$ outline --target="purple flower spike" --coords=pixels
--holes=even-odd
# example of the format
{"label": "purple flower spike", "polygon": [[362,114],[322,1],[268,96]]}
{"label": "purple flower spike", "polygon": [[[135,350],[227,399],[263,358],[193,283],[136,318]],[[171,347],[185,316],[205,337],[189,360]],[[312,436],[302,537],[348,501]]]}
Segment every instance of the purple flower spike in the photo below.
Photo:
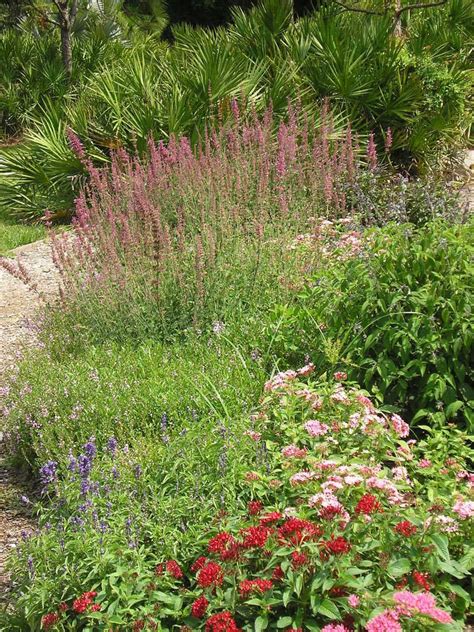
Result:
{"label": "purple flower spike", "polygon": [[54,461],[49,461],[41,467],[39,472],[41,481],[44,487],[45,487],[52,483],[56,480],[57,476],[57,463]]}

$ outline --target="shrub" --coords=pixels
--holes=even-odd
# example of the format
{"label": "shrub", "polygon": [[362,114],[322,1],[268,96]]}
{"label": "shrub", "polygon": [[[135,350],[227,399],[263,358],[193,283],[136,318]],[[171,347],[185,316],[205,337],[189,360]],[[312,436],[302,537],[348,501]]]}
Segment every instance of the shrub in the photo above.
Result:
{"label": "shrub", "polygon": [[92,175],[89,189],[77,198],[73,232],[53,240],[55,260],[62,275],[62,308],[52,312],[49,330],[61,330],[61,348],[70,340],[78,345],[82,333],[93,341],[134,339],[138,341],[156,336],[167,339],[191,327],[209,328],[211,323],[265,310],[269,302],[285,302],[289,289],[275,281],[290,274],[295,265],[287,246],[299,232],[311,230],[317,216],[341,217],[356,210],[366,224],[416,216],[421,221],[440,212],[446,216],[453,210],[452,202],[421,187],[414,189],[382,167],[378,167],[372,136],[366,152],[358,151],[350,129],[341,135],[336,132],[326,107],[315,121],[307,119],[290,106],[288,120],[279,124],[276,140],[272,133],[275,122],[270,109],[262,119],[255,115],[251,121],[242,117],[236,100],[229,104],[232,117],[211,133],[192,152],[187,137],[173,138],[168,145],[149,143],[149,159],[141,161],[121,150],[113,155],[111,168],[99,171],[91,163],[77,137],[71,133],[69,142]]}
{"label": "shrub", "polygon": [[[42,532],[22,545],[15,568],[22,596],[18,606],[28,612],[33,627],[43,618],[43,627],[56,616],[65,629],[107,628],[110,624],[136,629],[186,625],[194,629],[232,629],[299,628],[337,632],[364,625],[368,631],[380,630],[384,620],[400,631],[408,617],[413,628],[421,630],[438,623],[461,622],[471,600],[463,585],[474,562],[469,549],[474,508],[469,496],[473,478],[465,469],[468,448],[446,459],[441,468],[409,437],[409,427],[398,415],[383,415],[364,394],[349,384],[343,387],[344,374],[335,374],[338,381],[316,384],[306,377],[315,370],[312,364],[302,369],[275,374],[266,384],[261,406],[249,422],[234,427],[224,444],[230,439],[239,463],[233,465],[234,488],[212,521],[200,522],[213,502],[208,496],[197,513],[194,503],[169,512],[166,525],[161,520],[166,495],[153,507],[164,529],[160,544],[148,534],[147,510],[154,497],[148,485],[155,469],[148,450],[142,470],[136,470],[136,452],[118,453],[116,444],[110,441],[107,455],[90,470],[89,465],[97,459],[94,441],[86,443],[81,456],[74,454],[66,472],[51,460],[41,467],[42,482],[57,498],[54,510],[44,510]],[[177,459],[178,471],[188,472],[195,434],[179,444],[188,446],[183,454],[172,445],[167,460]],[[116,499],[126,497],[130,507],[129,521],[114,517]],[[64,559],[64,549],[70,562],[59,577],[51,555]],[[175,526],[189,515],[196,526],[180,535]],[[246,512],[234,503],[236,497],[249,501]],[[183,479],[180,495],[192,484],[192,477]],[[115,464],[120,483],[106,474]],[[210,470],[218,477],[220,465],[211,459]],[[70,520],[80,512],[80,525]],[[100,530],[101,520],[105,518],[108,528]],[[206,442],[221,442],[217,434]],[[43,608],[45,594],[49,605]]]}
{"label": "shrub", "polygon": [[[303,356],[310,348],[312,359],[321,371],[341,368],[387,404],[398,410],[402,409],[418,423],[423,418],[440,421],[457,419],[460,424],[473,424],[470,358],[472,346],[472,296],[470,279],[472,275],[472,224],[449,226],[445,223],[434,222],[417,229],[410,225],[391,226],[355,237],[355,245],[337,240],[338,229],[331,225],[322,239],[336,246],[339,257],[325,257],[322,264],[308,274],[306,283],[300,284],[296,303],[275,309],[268,335],[272,337],[276,354],[292,361]],[[321,252],[320,233],[301,246]]]}
{"label": "shrub", "polygon": [[[83,172],[77,163],[71,178],[67,162],[57,161],[49,139],[60,136],[63,150],[67,150],[64,128],[71,126],[85,141],[94,156],[105,157],[111,147],[138,148],[143,151],[148,137],[157,139],[186,134],[194,143],[214,119],[220,117],[230,99],[244,96],[246,115],[254,109],[261,113],[271,104],[277,114],[285,114],[288,99],[299,99],[306,114],[311,117],[326,97],[330,99],[338,121],[347,121],[362,134],[374,131],[381,154],[387,127],[393,131],[393,161],[410,170],[426,168],[436,158],[443,157],[465,144],[473,118],[469,106],[470,40],[473,34],[468,0],[450,0],[446,7],[422,11],[406,20],[405,38],[394,38],[390,19],[345,11],[334,5],[320,9],[307,18],[293,19],[292,1],[266,0],[247,12],[235,8],[231,26],[210,30],[175,26],[170,46],[136,31],[125,47],[121,41],[111,42],[106,33],[101,37],[75,38],[74,61],[74,89],[69,89],[57,54],[58,44],[54,37],[44,34],[39,38],[11,32],[0,38],[0,66],[4,70],[4,88],[0,93],[0,118],[10,132],[22,125],[28,129],[48,100],[54,101],[61,115],[53,127],[33,125],[43,142],[35,143],[26,137],[24,162],[3,158],[0,171],[7,182],[1,197],[11,213],[41,216],[46,208],[70,212],[78,178]],[[14,185],[23,180],[23,197],[18,196]]]}

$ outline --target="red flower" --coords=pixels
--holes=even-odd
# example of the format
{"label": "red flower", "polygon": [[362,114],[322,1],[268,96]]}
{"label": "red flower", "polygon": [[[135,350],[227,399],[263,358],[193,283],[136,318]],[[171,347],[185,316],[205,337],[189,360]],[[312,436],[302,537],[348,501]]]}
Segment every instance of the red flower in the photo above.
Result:
{"label": "red flower", "polygon": [[284,575],[284,571],[282,570],[281,566],[278,566],[274,568],[272,575],[272,579],[275,580],[279,580],[283,579]]}
{"label": "red flower", "polygon": [[91,604],[93,600],[97,594],[95,591],[90,591],[84,593],[77,599],[73,603],[73,609],[76,613],[80,614],[85,612]]}
{"label": "red flower", "polygon": [[363,514],[368,515],[376,512],[381,510],[381,504],[374,495],[370,494],[364,494],[356,506],[355,511],[358,514]]}
{"label": "red flower", "polygon": [[406,587],[408,583],[408,579],[406,577],[402,577],[400,581],[394,586],[399,590],[401,590]]}
{"label": "red flower", "polygon": [[68,604],[66,602],[62,602],[59,606],[58,609],[62,612],[64,612],[68,610]]}
{"label": "red flower", "polygon": [[138,631],[144,629],[145,625],[145,621],[141,619],[140,620],[136,620],[133,624],[133,629],[132,627],[133,632],[140,632]]}
{"label": "red flower", "polygon": [[97,604],[92,604],[90,608],[91,611],[94,612],[100,611],[101,607],[101,605],[96,603]]}
{"label": "red flower", "polygon": [[239,585],[239,590],[241,598],[247,599],[252,592],[263,593],[268,591],[273,588],[273,583],[271,580],[263,579],[257,579],[255,580],[243,580]]}
{"label": "red flower", "polygon": [[223,582],[224,574],[221,566],[217,563],[213,562],[209,562],[200,570],[197,577],[197,581],[199,585],[204,588],[212,586],[221,586]]}
{"label": "red flower", "polygon": [[231,560],[237,558],[239,551],[239,546],[233,535],[227,532],[222,532],[211,538],[208,544],[208,552],[218,554],[222,560]]}
{"label": "red flower", "polygon": [[59,622],[60,618],[58,614],[56,613],[48,613],[42,617],[41,624],[44,629],[48,629],[52,627],[57,623]]}
{"label": "red flower", "polygon": [[394,528],[395,531],[400,534],[406,536],[404,537],[409,537],[415,534],[417,530],[416,526],[410,522],[405,520],[398,523]]}
{"label": "red flower", "polygon": [[165,569],[166,567],[166,571],[176,579],[181,579],[183,576],[183,572],[181,568],[177,562],[173,560],[169,560],[166,564]]}
{"label": "red flower", "polygon": [[191,608],[191,615],[199,619],[203,617],[207,610],[209,602],[204,595],[194,601]]}
{"label": "red flower", "polygon": [[242,547],[247,549],[252,548],[260,548],[264,546],[268,538],[270,533],[270,529],[261,525],[256,527],[250,527],[241,530],[241,534],[243,535],[244,539],[242,545]]}
{"label": "red flower", "polygon": [[299,568],[305,565],[309,562],[309,560],[308,556],[304,553],[299,553],[298,551],[294,551],[291,555],[292,561],[292,565],[294,569]]}
{"label": "red flower", "polygon": [[325,548],[331,553],[336,554],[343,554],[349,552],[352,546],[349,543],[344,537],[341,536],[336,538],[332,538],[324,543]]}
{"label": "red flower", "polygon": [[340,597],[346,595],[348,591],[345,587],[341,586],[335,586],[330,589],[329,594],[335,598]]}
{"label": "red flower", "polygon": [[260,501],[250,501],[248,504],[248,512],[250,516],[258,515],[263,508],[263,503]]}
{"label": "red flower", "polygon": [[313,539],[320,536],[323,532],[320,527],[307,520],[296,518],[290,518],[280,527],[278,529],[278,533],[281,539],[285,540],[289,540],[295,545],[299,544],[304,540]]}
{"label": "red flower", "polygon": [[164,564],[160,563],[155,568],[155,575],[159,576],[163,574],[164,570]]}
{"label": "red flower", "polygon": [[191,567],[191,571],[195,573],[204,567],[208,560],[205,556],[201,556],[195,561]]}
{"label": "red flower", "polygon": [[417,584],[425,590],[430,591],[431,586],[429,582],[430,578],[431,579],[429,574],[425,572],[413,571],[412,575],[415,582]]}
{"label": "red flower", "polygon": [[236,624],[234,619],[229,611],[222,611],[224,612],[217,613],[211,616],[206,622],[205,631],[208,632],[240,632],[240,631]]}
{"label": "red flower", "polygon": [[260,524],[264,526],[278,521],[279,520],[283,517],[281,513],[277,512],[270,512],[270,513],[263,515],[260,519]]}

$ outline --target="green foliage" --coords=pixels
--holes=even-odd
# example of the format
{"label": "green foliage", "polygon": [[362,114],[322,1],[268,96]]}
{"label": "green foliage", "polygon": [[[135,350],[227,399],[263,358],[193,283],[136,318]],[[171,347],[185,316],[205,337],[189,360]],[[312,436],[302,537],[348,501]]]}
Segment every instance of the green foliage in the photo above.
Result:
{"label": "green foliage", "polygon": [[46,232],[43,226],[35,226],[16,224],[9,221],[5,221],[0,218],[0,255],[6,255],[9,251],[21,246],[46,237]]}
{"label": "green foliage", "polygon": [[472,223],[451,227],[443,223],[433,222],[418,230],[409,225],[390,225],[365,237],[363,248],[357,256],[348,256],[341,250],[341,260],[329,260],[308,276],[306,285],[299,294],[295,305],[274,309],[274,322],[268,334],[275,340],[278,355],[286,358],[291,363],[309,353],[317,366],[329,370],[340,366],[388,405],[407,412],[418,424],[422,419],[441,420],[455,420],[472,428],[473,423],[471,357],[473,339],[472,292]]}
{"label": "green foliage", "polygon": [[[55,131],[42,129],[47,145],[51,134],[58,136],[70,125],[97,155],[115,146],[137,147],[142,151],[148,135],[158,140],[183,133],[195,140],[222,114],[230,98],[238,96],[249,111],[263,111],[271,101],[275,112],[284,113],[288,99],[299,100],[307,115],[314,113],[320,100],[328,97],[338,118],[347,119],[362,133],[374,130],[381,148],[388,126],[393,134],[392,162],[422,168],[463,143],[469,134],[472,116],[469,105],[470,83],[469,39],[473,37],[468,0],[451,0],[446,7],[418,12],[406,19],[404,39],[393,38],[389,19],[341,11],[336,7],[322,9],[305,18],[294,19],[291,1],[266,0],[246,12],[239,8],[233,10],[233,24],[212,30],[181,25],[173,27],[174,43],[167,45],[158,40],[166,22],[161,8],[149,11],[152,21],[142,28],[131,19],[120,22],[120,37],[115,37],[104,15],[117,15],[117,8],[86,13],[73,38],[74,73],[72,83],[66,82],[59,55],[58,33],[48,31],[31,34],[8,31],[0,37],[0,119],[5,135],[36,128],[44,108],[52,101],[58,113]],[[59,163],[55,172],[46,173],[22,193],[33,214],[42,214],[46,205],[57,209],[71,202],[76,179]],[[21,163],[1,170],[8,184],[2,195],[6,206],[12,212],[25,213],[14,192],[16,178],[22,179]],[[26,140],[24,162],[37,162],[36,147]]]}
{"label": "green foliage", "polygon": [[[138,630],[141,620],[169,629],[178,624],[201,630],[210,616],[226,610],[245,631],[301,625],[319,632],[322,626],[351,615],[362,625],[396,603],[400,589],[435,601],[448,615],[437,609],[410,612],[410,627],[420,632],[435,620],[456,621],[458,630],[472,602],[468,590],[468,577],[474,562],[468,546],[473,534],[465,464],[471,453],[466,445],[457,445],[454,459],[450,448],[431,464],[426,459],[432,455],[429,445],[414,446],[407,439],[409,428],[399,417],[383,415],[355,385],[305,379],[315,368],[309,364],[300,370],[277,374],[268,381],[256,415],[195,422],[189,419],[173,429],[162,423],[155,426],[154,441],[138,439],[129,447],[111,437],[101,449],[91,437],[81,448],[56,450],[60,463],[49,460],[40,472],[50,505],[40,510],[40,530],[21,545],[12,560],[18,598],[14,611],[5,614],[4,621],[10,630],[36,630],[44,614],[57,613],[64,630],[106,629],[111,625]],[[218,574],[215,583],[205,582],[203,569],[210,563]],[[191,608],[196,599],[205,595],[207,606],[199,617]],[[74,600],[91,590],[84,609]],[[248,580],[266,581],[257,591]],[[431,594],[419,591],[422,583],[430,588]]]}

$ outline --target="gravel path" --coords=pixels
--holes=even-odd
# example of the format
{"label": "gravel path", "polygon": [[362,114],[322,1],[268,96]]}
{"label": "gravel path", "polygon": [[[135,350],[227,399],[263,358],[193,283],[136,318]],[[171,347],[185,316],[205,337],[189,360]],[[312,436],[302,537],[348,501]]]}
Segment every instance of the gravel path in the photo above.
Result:
{"label": "gravel path", "polygon": [[[55,294],[58,284],[58,275],[52,260],[49,244],[44,240],[17,248],[13,253],[26,273],[37,287],[37,292],[32,291],[20,280],[7,271],[4,267],[0,266],[0,386],[2,382],[2,375],[15,363],[17,354],[22,346],[34,343],[34,334],[27,326],[26,320],[33,316],[40,303]],[[9,578],[5,568],[6,559],[21,537],[22,532],[31,532],[35,526],[34,522],[28,514],[28,510],[19,502],[22,494],[28,495],[30,491],[27,482],[19,472],[14,471],[8,466],[3,448],[3,435],[0,427],[0,602],[8,600]],[[13,271],[18,269],[14,258],[6,260],[5,266],[13,267]],[[39,293],[43,295],[41,299]]]}

